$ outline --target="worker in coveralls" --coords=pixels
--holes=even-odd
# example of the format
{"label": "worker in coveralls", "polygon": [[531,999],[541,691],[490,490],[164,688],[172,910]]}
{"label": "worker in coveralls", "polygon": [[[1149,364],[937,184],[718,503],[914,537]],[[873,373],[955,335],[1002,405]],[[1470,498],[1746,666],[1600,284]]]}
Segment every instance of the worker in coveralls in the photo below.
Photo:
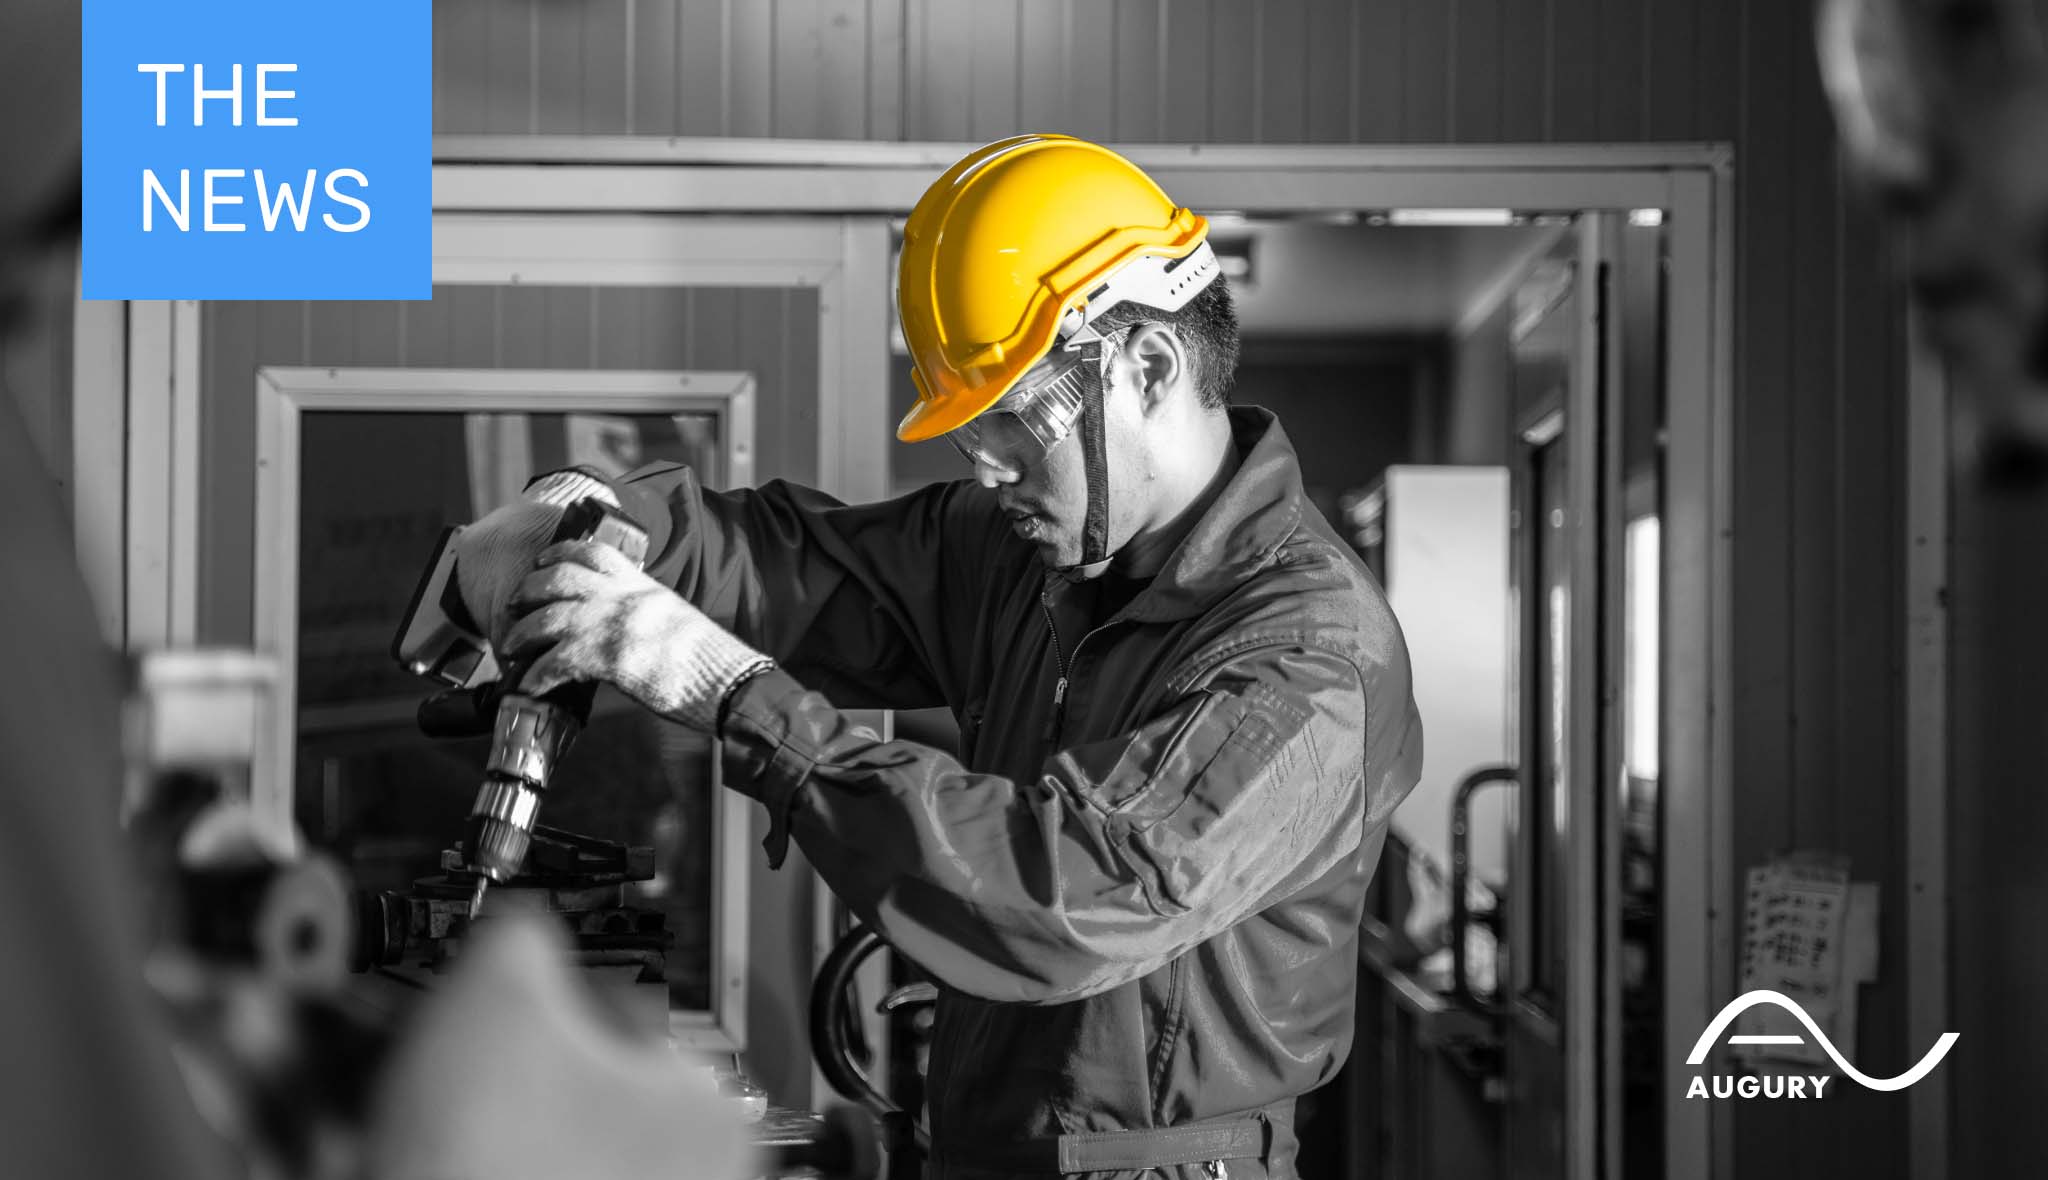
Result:
{"label": "worker in coveralls", "polygon": [[[1176,206],[1136,167],[1103,147],[1061,136],[1031,134],[980,147],[949,169],[919,201],[906,226],[897,297],[920,396],[897,430],[903,441],[949,438],[972,465],[973,477],[858,507],[788,483],[719,493],[670,463],[607,482],[591,472],[558,472],[463,534],[462,591],[505,653],[533,660],[525,689],[602,679],[673,720],[725,739],[727,783],[767,807],[774,864],[793,839],[840,899],[940,982],[930,1059],[930,1176],[961,1180],[1027,1175],[1294,1177],[1296,1097],[1332,1079],[1351,1048],[1361,906],[1394,810],[1417,780],[1423,748],[1404,640],[1380,588],[1305,497],[1294,448],[1271,412],[1227,405],[1237,352],[1236,318],[1201,216]],[[650,533],[646,571],[595,542],[546,546],[560,504],[593,493],[615,501]],[[880,741],[841,710],[942,706],[960,722],[959,756],[907,741]]]}

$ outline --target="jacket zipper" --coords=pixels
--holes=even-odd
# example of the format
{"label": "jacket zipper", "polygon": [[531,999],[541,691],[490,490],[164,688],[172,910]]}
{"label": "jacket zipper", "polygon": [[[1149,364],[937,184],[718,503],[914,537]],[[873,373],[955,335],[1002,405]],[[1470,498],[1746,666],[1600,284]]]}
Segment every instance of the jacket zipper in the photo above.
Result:
{"label": "jacket zipper", "polygon": [[1056,663],[1059,670],[1053,702],[1053,713],[1047,737],[1047,741],[1056,741],[1063,726],[1064,701],[1068,685],[1068,669],[1065,656],[1049,601],[1049,591],[1041,591],[1041,606],[1055,650]]}

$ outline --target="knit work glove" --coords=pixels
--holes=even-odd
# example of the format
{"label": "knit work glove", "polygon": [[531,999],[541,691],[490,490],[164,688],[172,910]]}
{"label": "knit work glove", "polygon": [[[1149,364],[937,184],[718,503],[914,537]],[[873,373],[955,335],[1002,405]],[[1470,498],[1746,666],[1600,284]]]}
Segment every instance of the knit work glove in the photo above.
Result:
{"label": "knit work glove", "polygon": [[507,611],[514,590],[533,568],[540,553],[550,544],[567,506],[592,495],[617,508],[620,502],[607,484],[579,472],[567,471],[547,475],[527,488],[521,498],[498,508],[462,530],[455,540],[457,586],[466,609],[497,652],[504,653],[503,637],[514,620]]}
{"label": "knit work glove", "polygon": [[519,583],[508,604],[519,619],[508,632],[501,650],[514,660],[533,659],[521,683],[521,691],[538,696],[569,682],[608,681],[653,711],[706,733],[715,733],[724,696],[750,675],[773,665],[769,658],[748,646],[672,590],[653,579],[615,549],[597,542],[579,541],[553,545],[540,554],[537,567]]}

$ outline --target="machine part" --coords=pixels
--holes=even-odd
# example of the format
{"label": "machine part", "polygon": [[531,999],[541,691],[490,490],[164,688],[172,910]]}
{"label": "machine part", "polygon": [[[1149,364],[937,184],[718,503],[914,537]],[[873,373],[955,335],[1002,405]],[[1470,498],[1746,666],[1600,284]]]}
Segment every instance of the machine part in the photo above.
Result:
{"label": "machine part", "polygon": [[[822,1117],[803,1110],[772,1109],[755,1125],[753,1140],[762,1157],[763,1176],[818,1174],[826,1180],[876,1180],[883,1176],[880,1143],[875,1120],[862,1110],[848,1105],[837,1105],[825,1111]],[[899,1180],[893,1157],[888,1180]],[[908,1172],[908,1180],[917,1180],[918,1171]]]}
{"label": "machine part", "polygon": [[[166,781],[176,772],[191,771],[233,795],[247,795],[249,770],[277,674],[275,660],[243,649],[152,650],[136,657],[129,671],[130,690],[123,707],[124,762],[127,768],[122,801],[122,821],[131,823],[143,810],[163,810]],[[263,832],[272,843],[289,843],[283,831]],[[209,806],[216,794],[207,786],[200,806]]]}
{"label": "machine part", "polygon": [[302,994],[328,992],[340,987],[346,975],[355,918],[345,875],[329,858],[310,854],[295,863],[247,870],[189,874],[186,883],[190,920],[194,944],[244,957],[267,979],[285,991]]}
{"label": "machine part", "polygon": [[809,1016],[811,1046],[818,1069],[837,1092],[868,1110],[889,1127],[891,1118],[912,1120],[911,1139],[919,1152],[929,1152],[929,1132],[879,1091],[851,1056],[846,1034],[847,996],[865,959],[888,945],[878,933],[864,925],[856,925],[839,939],[820,966],[812,987]]}
{"label": "machine part", "polygon": [[[559,919],[573,941],[572,962],[581,967],[631,971],[632,982],[666,986],[666,957],[673,940],[664,912],[628,904],[625,885],[653,878],[656,865],[651,847],[632,847],[539,825],[532,830],[529,854],[520,872],[505,884],[505,905],[492,918],[520,912],[543,913]],[[442,854],[443,874],[418,879],[407,892],[358,892],[354,900],[356,936],[349,967],[358,972],[409,965],[439,972],[455,957],[471,934],[474,890],[483,878],[471,876],[466,849],[449,849]]]}
{"label": "machine part", "polygon": [[1494,1001],[1477,996],[1470,987],[1468,958],[1467,931],[1473,919],[1468,898],[1470,867],[1470,817],[1471,799],[1478,790],[1489,785],[1519,786],[1519,771],[1512,766],[1493,766],[1477,769],[1461,780],[1454,793],[1451,837],[1452,859],[1451,873],[1452,915],[1449,933],[1453,967],[1453,994],[1462,1002],[1476,1009],[1490,1011],[1498,1007]]}

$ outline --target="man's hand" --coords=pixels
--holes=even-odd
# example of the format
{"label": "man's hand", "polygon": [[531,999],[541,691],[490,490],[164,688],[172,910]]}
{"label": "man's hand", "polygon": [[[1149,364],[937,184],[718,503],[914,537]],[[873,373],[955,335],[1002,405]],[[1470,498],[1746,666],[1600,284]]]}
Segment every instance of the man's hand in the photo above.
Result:
{"label": "man's hand", "polygon": [[532,658],[519,690],[537,696],[569,682],[609,681],[651,710],[710,733],[715,729],[719,704],[726,692],[746,674],[771,662],[609,546],[587,540],[550,545],[513,593],[509,608],[519,616],[500,648],[513,662]]}

